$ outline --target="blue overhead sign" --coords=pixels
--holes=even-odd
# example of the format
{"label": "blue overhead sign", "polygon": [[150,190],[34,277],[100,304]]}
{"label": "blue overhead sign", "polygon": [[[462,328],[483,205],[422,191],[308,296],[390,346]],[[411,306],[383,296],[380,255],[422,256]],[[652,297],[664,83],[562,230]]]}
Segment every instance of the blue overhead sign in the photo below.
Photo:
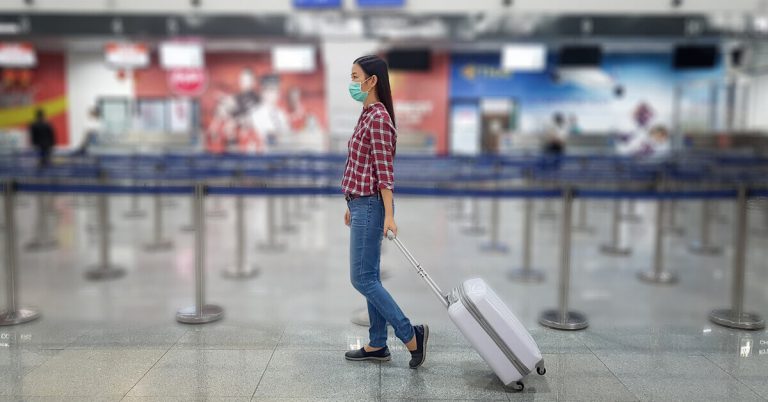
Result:
{"label": "blue overhead sign", "polygon": [[341,8],[341,0],[293,0],[293,4],[294,8],[314,9],[335,8]]}
{"label": "blue overhead sign", "polygon": [[357,0],[358,7],[363,8],[393,7],[403,7],[405,4],[405,0]]}

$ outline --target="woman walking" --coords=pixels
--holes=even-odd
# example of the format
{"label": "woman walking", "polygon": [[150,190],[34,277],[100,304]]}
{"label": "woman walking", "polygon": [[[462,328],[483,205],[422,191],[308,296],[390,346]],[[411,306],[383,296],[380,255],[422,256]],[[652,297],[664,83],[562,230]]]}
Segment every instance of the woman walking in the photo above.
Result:
{"label": "woman walking", "polygon": [[352,67],[349,91],[352,98],[363,103],[363,109],[353,134],[348,143],[348,156],[342,180],[342,187],[348,208],[343,219],[351,231],[350,254],[350,276],[353,287],[366,297],[370,322],[369,343],[359,350],[350,351],[345,354],[346,360],[361,361],[366,360],[389,361],[391,357],[387,345],[387,322],[393,327],[396,336],[404,343],[411,354],[409,367],[415,369],[425,362],[429,329],[427,325],[412,325],[392,297],[383,287],[380,280],[380,260],[382,239],[388,230],[398,234],[394,218],[393,190],[394,186],[394,158],[396,147],[395,117],[386,61],[376,56],[365,56],[355,60]]}

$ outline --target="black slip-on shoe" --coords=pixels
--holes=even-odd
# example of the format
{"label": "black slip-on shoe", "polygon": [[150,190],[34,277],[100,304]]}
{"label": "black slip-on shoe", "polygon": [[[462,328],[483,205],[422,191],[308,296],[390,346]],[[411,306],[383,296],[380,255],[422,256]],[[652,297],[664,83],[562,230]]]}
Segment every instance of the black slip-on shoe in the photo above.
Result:
{"label": "black slip-on shoe", "polygon": [[423,364],[426,358],[427,343],[429,335],[429,327],[426,325],[418,325],[414,326],[414,330],[417,344],[417,349],[411,352],[411,359],[408,366],[412,369],[416,369]]}
{"label": "black slip-on shoe", "polygon": [[357,350],[349,351],[345,353],[345,359],[352,361],[363,361],[367,360],[380,361],[391,361],[391,356],[387,346],[386,346],[381,349],[371,352],[366,352],[364,348]]}

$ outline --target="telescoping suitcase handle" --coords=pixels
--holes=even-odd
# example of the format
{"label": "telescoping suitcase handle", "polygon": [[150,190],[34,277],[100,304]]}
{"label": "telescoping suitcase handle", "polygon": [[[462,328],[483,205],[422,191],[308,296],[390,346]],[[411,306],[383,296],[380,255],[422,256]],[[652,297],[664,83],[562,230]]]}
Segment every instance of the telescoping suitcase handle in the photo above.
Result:
{"label": "telescoping suitcase handle", "polygon": [[450,304],[447,297],[429,275],[421,266],[420,264],[402,243],[394,234],[391,230],[387,230],[387,238],[395,243],[409,261],[417,271],[417,272],[427,283],[440,300],[446,309]]}

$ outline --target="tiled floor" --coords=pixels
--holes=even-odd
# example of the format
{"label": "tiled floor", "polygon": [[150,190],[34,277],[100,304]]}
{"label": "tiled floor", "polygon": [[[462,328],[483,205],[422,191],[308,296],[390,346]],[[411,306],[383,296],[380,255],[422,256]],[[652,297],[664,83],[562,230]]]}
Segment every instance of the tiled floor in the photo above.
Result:
{"label": "tiled floor", "polygon": [[[729,305],[732,241],[730,205],[723,202],[719,209],[727,220],[712,224],[713,243],[724,246],[724,254],[708,258],[688,253],[687,244],[698,236],[699,204],[681,203],[678,218],[689,233],[684,237],[666,236],[666,265],[680,275],[679,285],[651,286],[635,280],[635,271],[649,268],[651,260],[653,204],[637,204],[644,221],[622,228],[634,252],[627,258],[600,255],[598,245],[607,241],[611,214],[609,202],[589,202],[589,222],[599,229],[595,234],[574,234],[570,307],[588,314],[591,326],[582,332],[560,332],[537,325],[538,314],[557,303],[559,222],[535,219],[533,264],[547,275],[543,284],[511,283],[506,273],[521,264],[521,202],[503,201],[500,239],[511,248],[509,254],[490,254],[480,249],[489,237],[463,234],[467,219],[452,219],[454,201],[441,199],[399,199],[397,209],[401,238],[444,289],[472,276],[483,276],[528,326],[545,356],[547,376],[530,375],[524,393],[509,392],[451,324],[444,311],[393,246],[385,243],[383,267],[391,275],[384,283],[414,322],[431,324],[429,360],[418,370],[407,369],[408,353],[395,337],[389,337],[394,360],[387,363],[354,363],[343,360],[343,351],[358,348],[367,341],[367,329],[348,323],[351,313],[364,303],[348,282],[347,249],[348,233],[342,222],[344,203],[335,199],[319,199],[316,205],[302,203],[305,219],[296,219],[296,233],[279,233],[277,239],[288,244],[285,252],[264,253],[255,246],[267,240],[264,200],[248,199],[248,259],[261,270],[256,278],[240,280],[225,279],[219,272],[234,261],[235,239],[232,199],[223,199],[221,205],[230,214],[224,219],[208,219],[206,301],[225,308],[223,321],[191,327],[174,321],[175,310],[194,304],[193,234],[178,230],[189,221],[188,200],[178,199],[176,206],[165,209],[165,231],[176,242],[173,251],[149,253],[141,246],[152,238],[152,219],[126,220],[122,215],[130,206],[128,198],[116,198],[112,204],[112,262],[126,268],[126,277],[106,282],[88,281],[83,272],[98,260],[98,236],[85,228],[96,216],[92,209],[73,206],[68,195],[55,199],[56,218],[49,222],[62,247],[48,252],[25,252],[23,247],[35,234],[35,202],[20,206],[17,211],[20,248],[20,299],[39,307],[43,318],[28,324],[0,328],[0,401],[265,401],[272,400],[381,401],[414,400],[583,401],[700,401],[768,400],[768,332],[733,331],[713,325],[706,320],[708,310]],[[748,309],[768,317],[768,237],[750,236],[745,303]],[[765,221],[759,209],[750,218],[753,229],[761,229]],[[482,222],[487,223],[488,200],[482,200]],[[148,199],[142,199],[142,208],[152,207]]]}

